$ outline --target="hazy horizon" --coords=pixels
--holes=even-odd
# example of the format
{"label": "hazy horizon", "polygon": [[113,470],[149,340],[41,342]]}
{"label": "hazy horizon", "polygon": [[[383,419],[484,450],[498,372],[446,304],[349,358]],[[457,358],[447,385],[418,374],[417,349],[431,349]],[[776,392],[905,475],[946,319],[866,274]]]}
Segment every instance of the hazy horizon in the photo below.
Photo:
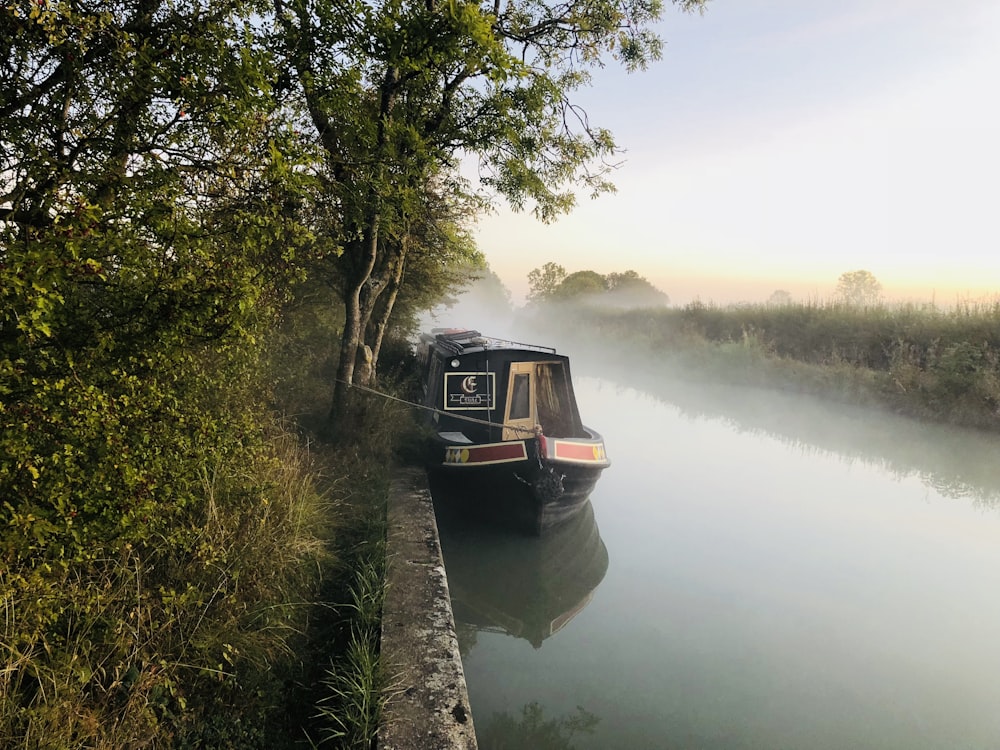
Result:
{"label": "hazy horizon", "polygon": [[791,0],[710,0],[703,15],[683,14],[668,5],[659,31],[666,42],[664,57],[646,72],[628,75],[611,65],[594,73],[593,86],[576,97],[596,126],[608,127],[625,150],[623,165],[611,176],[619,192],[592,200],[581,194],[576,211],[549,226],[504,208],[480,221],[475,235],[490,264],[519,303],[527,290],[527,273],[551,260],[572,271],[589,269],[602,273],[636,270],[680,305],[695,299],[720,303],[765,301],[775,289],[785,289],[798,301],[831,299],[841,272],[868,269],[881,283],[887,300],[942,303],[993,298],[1000,292],[1000,225],[995,216],[1000,200],[1000,103],[992,93],[1000,63],[1000,7],[991,0],[963,0],[946,6],[926,0],[847,0],[838,4],[805,4]]}
{"label": "hazy horizon", "polygon": [[[658,275],[640,267],[612,267],[604,268],[564,266],[568,273],[585,270],[593,270],[603,274],[633,270],[667,295],[671,306],[682,306],[698,300],[707,304],[766,303],[775,291],[787,291],[795,303],[828,302],[836,299],[836,288],[840,273],[865,269],[845,268],[831,278],[819,281],[739,277],[687,275]],[[892,285],[876,275],[877,280],[881,283],[883,300],[888,304],[901,303],[928,304],[944,307],[967,303],[991,303],[1000,300],[1000,288],[987,286],[978,287],[941,284],[937,286],[925,285]],[[507,279],[497,274],[511,295],[513,305],[517,307],[525,305],[528,289],[527,273],[522,279]],[[537,267],[548,261],[540,261]]]}

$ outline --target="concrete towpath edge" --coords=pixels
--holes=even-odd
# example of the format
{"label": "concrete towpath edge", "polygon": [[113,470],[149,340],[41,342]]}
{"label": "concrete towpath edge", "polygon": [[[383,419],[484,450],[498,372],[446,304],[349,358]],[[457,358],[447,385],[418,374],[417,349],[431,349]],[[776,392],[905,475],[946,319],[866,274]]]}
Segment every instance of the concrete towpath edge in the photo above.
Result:
{"label": "concrete towpath edge", "polygon": [[459,651],[445,570],[431,496],[424,470],[404,467],[395,471],[387,503],[386,593],[383,608],[381,644],[382,661],[390,677],[390,697],[379,728],[377,744],[379,750],[476,750],[477,744],[463,668]]}

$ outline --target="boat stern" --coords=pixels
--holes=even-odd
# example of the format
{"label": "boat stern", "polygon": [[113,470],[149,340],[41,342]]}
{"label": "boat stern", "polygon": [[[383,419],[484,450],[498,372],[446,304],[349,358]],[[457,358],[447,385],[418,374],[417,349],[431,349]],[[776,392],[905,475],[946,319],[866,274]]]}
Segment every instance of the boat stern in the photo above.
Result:
{"label": "boat stern", "polygon": [[584,427],[588,437],[558,438],[542,437],[541,452],[543,456],[554,468],[579,466],[598,470],[602,470],[610,466],[611,462],[607,455],[604,441],[602,436],[594,430]]}

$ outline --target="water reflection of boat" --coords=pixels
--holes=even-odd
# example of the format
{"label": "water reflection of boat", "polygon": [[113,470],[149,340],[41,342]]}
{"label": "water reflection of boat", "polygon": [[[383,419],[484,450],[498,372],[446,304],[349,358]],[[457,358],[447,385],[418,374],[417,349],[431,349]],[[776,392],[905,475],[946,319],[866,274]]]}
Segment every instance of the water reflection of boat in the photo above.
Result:
{"label": "water reflection of boat", "polygon": [[418,353],[424,368],[424,407],[432,430],[430,470],[462,486],[470,510],[539,534],[572,518],[583,507],[603,470],[610,465],[601,436],[581,422],[571,380],[568,358],[554,349],[483,336],[474,330],[438,330],[422,335]]}
{"label": "water reflection of boat", "polygon": [[473,524],[438,503],[435,495],[439,529],[456,623],[473,626],[477,631],[502,632],[528,640],[536,649],[547,638],[559,631],[587,606],[606,573],[609,561],[607,550],[600,536],[591,503],[587,501],[577,515],[541,538],[512,534],[494,526]]}

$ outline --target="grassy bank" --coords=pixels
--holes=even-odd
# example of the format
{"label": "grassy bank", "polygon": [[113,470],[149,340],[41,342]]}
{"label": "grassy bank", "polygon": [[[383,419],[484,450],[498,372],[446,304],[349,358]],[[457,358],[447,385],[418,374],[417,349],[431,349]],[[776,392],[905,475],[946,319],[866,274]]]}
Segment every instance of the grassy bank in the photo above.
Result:
{"label": "grassy bank", "polygon": [[119,521],[139,532],[96,533],[82,511],[69,510],[67,515],[80,523],[67,529],[68,540],[87,539],[84,547],[51,538],[33,554],[11,554],[11,534],[29,534],[42,517],[18,516],[22,529],[9,529],[4,539],[8,562],[1,574],[4,669],[0,683],[0,745],[11,748],[280,747],[286,734],[283,685],[296,669],[296,645],[313,595],[317,567],[330,564],[327,540],[336,532],[328,501],[316,491],[314,464],[293,436],[276,423],[267,432],[245,437],[247,449],[206,462],[198,472],[199,483],[165,501],[161,490],[138,517]]}
{"label": "grassy bank", "polygon": [[[13,749],[240,748],[368,747],[379,713],[382,680],[378,659],[385,500],[397,441],[409,418],[386,403],[358,403],[348,445],[330,446],[315,441],[313,414],[326,411],[330,386],[321,346],[305,347],[301,339],[324,333],[295,323],[295,334],[257,348],[216,346],[139,364],[141,375],[69,361],[57,376],[40,374],[0,410],[5,461],[0,468],[0,631],[0,746]],[[296,347],[321,352],[296,361]]]}
{"label": "grassy bank", "polygon": [[335,498],[336,515],[340,519],[337,534],[329,540],[334,559],[322,569],[310,620],[299,654],[306,668],[289,699],[303,711],[298,724],[309,747],[370,749],[392,681],[383,667],[380,652],[382,606],[384,599],[386,507],[393,466],[397,465],[413,424],[409,410],[399,404],[357,393],[356,422],[349,443],[322,448],[323,463],[336,472],[325,480],[326,493]]}
{"label": "grassy bank", "polygon": [[622,311],[562,306],[534,317],[535,323],[574,337],[583,350],[593,343],[613,353],[616,361],[662,368],[680,376],[709,377],[719,381],[779,388],[885,407],[894,412],[930,420],[1000,431],[1000,305],[963,305],[947,309],[930,306],[909,306],[858,308],[834,304],[747,305],[723,307],[694,303],[685,307]]}
{"label": "grassy bank", "polygon": [[[155,549],[125,545],[116,557],[72,561],[35,571],[25,567],[3,569],[2,636],[5,662],[0,681],[0,745],[6,748],[257,748],[368,747],[379,718],[384,682],[378,659],[384,554],[384,515],[391,437],[375,429],[387,442],[364,454],[366,444],[349,457],[324,449],[306,450],[296,435],[277,427],[258,466],[216,465],[205,470],[205,513],[183,530],[190,542],[179,550],[175,541],[160,540]],[[234,502],[230,472],[251,476],[266,485]]]}

